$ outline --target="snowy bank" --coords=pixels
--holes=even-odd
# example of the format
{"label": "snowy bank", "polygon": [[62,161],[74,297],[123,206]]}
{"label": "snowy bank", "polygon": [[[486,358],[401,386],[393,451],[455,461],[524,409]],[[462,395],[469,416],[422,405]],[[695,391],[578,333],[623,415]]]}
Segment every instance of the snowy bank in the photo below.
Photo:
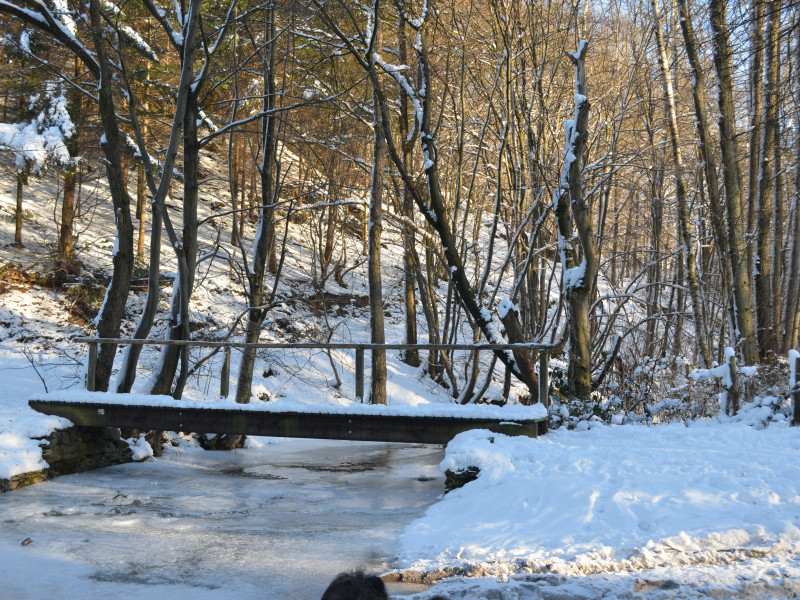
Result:
{"label": "snowy bank", "polygon": [[539,439],[511,438],[482,431],[465,432],[452,441],[440,469],[456,470],[476,465],[481,471],[478,479],[450,493],[403,533],[400,566],[413,571],[451,573],[462,571],[502,577],[512,573],[552,573],[570,575],[627,572],[680,565],[725,563],[755,555],[790,556],[800,551],[800,437],[797,430],[779,426],[759,430],[743,424],[721,424],[716,421],[685,425],[596,427],[584,432],[559,430]]}
{"label": "snowy bank", "polygon": [[26,473],[39,471],[49,466],[43,459],[39,438],[46,437],[56,430],[62,429],[72,426],[69,421],[62,418],[35,413],[22,403],[16,404],[7,403],[0,413],[0,480],[9,480],[13,477]]}

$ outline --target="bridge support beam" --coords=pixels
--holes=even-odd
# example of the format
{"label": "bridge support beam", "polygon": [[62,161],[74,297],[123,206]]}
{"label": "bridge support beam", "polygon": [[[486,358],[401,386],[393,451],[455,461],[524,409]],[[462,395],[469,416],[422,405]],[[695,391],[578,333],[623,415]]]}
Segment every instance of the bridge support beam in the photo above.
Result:
{"label": "bridge support beam", "polygon": [[371,414],[304,412],[250,409],[245,404],[240,408],[204,408],[184,405],[128,404],[109,402],[78,402],[55,400],[40,397],[29,400],[30,407],[42,413],[64,417],[81,427],[114,427],[122,429],[154,430],[241,435],[437,444],[446,444],[459,433],[474,429],[486,429],[500,434],[536,437],[547,432],[547,418],[515,421],[499,418],[440,416],[414,416],[376,413]]}

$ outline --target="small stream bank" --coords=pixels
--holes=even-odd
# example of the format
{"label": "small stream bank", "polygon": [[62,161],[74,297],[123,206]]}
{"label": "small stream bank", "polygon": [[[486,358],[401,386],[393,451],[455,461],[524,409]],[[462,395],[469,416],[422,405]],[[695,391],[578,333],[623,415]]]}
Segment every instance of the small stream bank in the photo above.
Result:
{"label": "small stream bank", "polygon": [[90,471],[101,468],[132,461],[132,453],[130,447],[122,438],[119,430],[110,428],[88,428],[70,427],[53,431],[48,437],[39,438],[43,456],[48,465],[46,469],[19,474],[8,479],[0,479],[0,492],[7,492],[36,483],[40,483],[60,476]]}

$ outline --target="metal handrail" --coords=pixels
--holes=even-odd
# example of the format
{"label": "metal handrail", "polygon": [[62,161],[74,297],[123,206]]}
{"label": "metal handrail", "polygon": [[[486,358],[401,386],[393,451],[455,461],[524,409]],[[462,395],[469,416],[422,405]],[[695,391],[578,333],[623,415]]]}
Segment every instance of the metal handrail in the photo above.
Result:
{"label": "metal handrail", "polygon": [[163,345],[213,347],[276,349],[286,348],[295,349],[313,349],[317,348],[334,349],[349,349],[384,350],[407,349],[434,350],[493,350],[497,349],[518,350],[547,350],[555,348],[557,344],[547,343],[495,343],[449,344],[365,343],[285,342],[253,343],[222,341],[190,340],[164,340],[116,338],[75,337],[72,341],[79,343],[109,343],[123,345]]}
{"label": "metal handrail", "polygon": [[98,344],[135,345],[153,345],[192,346],[225,349],[225,357],[222,371],[220,397],[228,397],[228,377],[230,366],[230,348],[355,350],[355,395],[358,402],[364,399],[364,350],[454,350],[469,351],[492,350],[539,350],[539,399],[547,399],[549,390],[548,369],[549,350],[556,348],[556,344],[544,343],[484,343],[462,344],[418,344],[396,343],[383,344],[371,343],[353,343],[292,342],[270,343],[252,343],[221,341],[189,340],[164,340],[117,338],[76,337],[71,341],[79,343],[86,343],[89,347],[86,377],[86,391],[95,391],[95,375]]}

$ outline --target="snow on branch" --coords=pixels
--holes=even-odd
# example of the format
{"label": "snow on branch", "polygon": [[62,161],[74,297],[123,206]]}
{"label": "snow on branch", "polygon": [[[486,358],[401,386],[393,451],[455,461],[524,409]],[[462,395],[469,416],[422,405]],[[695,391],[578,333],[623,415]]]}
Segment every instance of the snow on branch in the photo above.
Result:
{"label": "snow on branch", "polygon": [[36,117],[30,121],[18,123],[0,123],[0,150],[12,153],[16,172],[31,172],[38,174],[49,164],[67,165],[72,159],[65,142],[75,133],[75,127],[70,118],[67,108],[67,104],[62,87],[54,83],[48,83],[42,99],[37,95],[30,99],[33,106],[43,102],[43,108]]}
{"label": "snow on branch", "polygon": [[59,141],[59,136],[53,135],[48,131],[42,133],[38,131],[34,122],[28,122],[14,124],[0,123],[0,152],[13,152],[15,171],[20,172],[32,171],[38,174],[44,167],[51,156],[69,160],[69,154],[63,143],[63,138]]}
{"label": "snow on branch", "polygon": [[120,28],[120,34],[133,44],[136,49],[143,54],[150,60],[157,63],[160,62],[159,57],[146,41],[141,36],[141,35],[129,26],[125,25]]}
{"label": "snow on branch", "polygon": [[407,23],[416,31],[419,31],[424,25],[427,19],[429,9],[427,0],[423,0],[420,16],[415,18],[410,16],[399,2],[394,2],[403,19]]}
{"label": "snow on branch", "polygon": [[383,61],[378,53],[373,53],[373,59],[378,66],[395,80],[403,89],[413,104],[415,117],[414,122],[414,126],[409,132],[407,140],[413,139],[416,131],[421,130],[423,121],[423,108],[420,96],[410,83],[404,73],[411,68],[407,65],[392,65]]}

